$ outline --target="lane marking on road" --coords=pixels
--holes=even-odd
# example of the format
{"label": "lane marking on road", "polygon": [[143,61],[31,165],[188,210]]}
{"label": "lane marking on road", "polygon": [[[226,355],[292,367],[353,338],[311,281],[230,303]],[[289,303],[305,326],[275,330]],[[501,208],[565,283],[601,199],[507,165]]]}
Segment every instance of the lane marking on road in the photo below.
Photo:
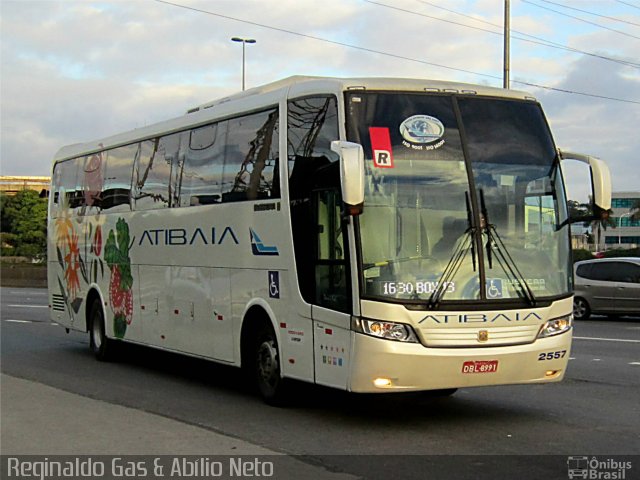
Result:
{"label": "lane marking on road", "polygon": [[12,307],[31,308],[48,308],[48,305],[37,305],[13,304],[9,304],[8,307]]}
{"label": "lane marking on road", "polygon": [[8,319],[3,320],[6,322],[17,323],[33,323],[32,321],[24,320]]}
{"label": "lane marking on road", "polygon": [[31,296],[29,295],[38,296],[45,296],[49,294],[46,292],[37,292],[31,291],[27,292],[21,291],[17,291],[13,290],[15,291],[9,291],[10,294],[20,295],[24,295]]}
{"label": "lane marking on road", "polygon": [[629,365],[636,365],[640,366],[640,362],[630,362]]}
{"label": "lane marking on road", "polygon": [[640,343],[640,340],[626,339],[601,338],[595,337],[575,337],[574,335],[573,339],[582,340],[603,341],[621,342],[624,343]]}

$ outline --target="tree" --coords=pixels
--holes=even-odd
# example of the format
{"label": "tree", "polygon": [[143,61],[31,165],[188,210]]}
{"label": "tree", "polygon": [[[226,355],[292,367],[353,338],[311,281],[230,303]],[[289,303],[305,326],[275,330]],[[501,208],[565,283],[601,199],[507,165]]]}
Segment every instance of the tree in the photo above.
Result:
{"label": "tree", "polygon": [[591,226],[591,230],[596,229],[596,245],[599,246],[601,241],[601,231],[605,230],[609,227],[616,228],[616,222],[612,216],[613,212],[611,209],[606,211],[606,215],[604,215],[600,218],[592,219]]}
{"label": "tree", "polygon": [[23,256],[31,258],[42,259],[46,257],[47,219],[47,198],[40,198],[39,193],[31,190],[23,190],[12,196],[1,195],[0,199],[2,235],[2,255],[8,255]]}

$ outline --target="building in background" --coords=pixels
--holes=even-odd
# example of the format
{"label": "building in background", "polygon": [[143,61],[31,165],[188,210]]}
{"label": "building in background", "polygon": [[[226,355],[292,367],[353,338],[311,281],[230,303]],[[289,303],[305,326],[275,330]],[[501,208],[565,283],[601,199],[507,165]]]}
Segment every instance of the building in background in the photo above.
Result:
{"label": "building in background", "polygon": [[25,190],[34,190],[39,192],[41,197],[46,197],[49,189],[50,177],[46,176],[0,176],[0,192],[10,195],[14,195],[20,191]]}
{"label": "building in background", "polygon": [[614,248],[635,248],[640,246],[640,219],[633,219],[634,209],[640,207],[640,192],[612,192],[612,207],[613,213],[612,217],[616,224],[616,228],[609,228],[603,232],[602,249],[607,250]]}

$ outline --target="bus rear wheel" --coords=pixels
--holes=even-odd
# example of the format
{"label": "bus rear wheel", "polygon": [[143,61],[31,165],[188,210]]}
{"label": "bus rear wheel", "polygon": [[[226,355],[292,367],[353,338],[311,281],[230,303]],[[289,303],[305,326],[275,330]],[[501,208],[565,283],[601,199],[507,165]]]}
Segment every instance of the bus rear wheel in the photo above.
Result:
{"label": "bus rear wheel", "polygon": [[105,329],[104,315],[101,303],[99,300],[95,300],[91,307],[89,319],[89,326],[90,348],[98,360],[105,361],[110,358],[112,349],[111,342],[106,336]]}
{"label": "bus rear wheel", "polygon": [[287,386],[286,382],[281,375],[281,363],[276,336],[271,326],[265,325],[257,336],[256,339],[253,357],[253,363],[254,379],[260,394],[266,403],[275,406],[281,406],[286,403],[287,391]]}

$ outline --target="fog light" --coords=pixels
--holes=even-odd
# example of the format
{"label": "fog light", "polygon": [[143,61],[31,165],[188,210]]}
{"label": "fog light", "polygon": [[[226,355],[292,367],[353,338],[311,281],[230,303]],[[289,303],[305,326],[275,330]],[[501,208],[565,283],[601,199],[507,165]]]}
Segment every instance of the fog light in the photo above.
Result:
{"label": "fog light", "polygon": [[392,385],[392,383],[390,379],[386,378],[376,378],[373,382],[375,386],[379,388],[388,387]]}
{"label": "fog light", "polygon": [[556,376],[559,371],[557,370],[548,370],[550,371],[546,371],[545,374],[546,377],[551,377]]}

